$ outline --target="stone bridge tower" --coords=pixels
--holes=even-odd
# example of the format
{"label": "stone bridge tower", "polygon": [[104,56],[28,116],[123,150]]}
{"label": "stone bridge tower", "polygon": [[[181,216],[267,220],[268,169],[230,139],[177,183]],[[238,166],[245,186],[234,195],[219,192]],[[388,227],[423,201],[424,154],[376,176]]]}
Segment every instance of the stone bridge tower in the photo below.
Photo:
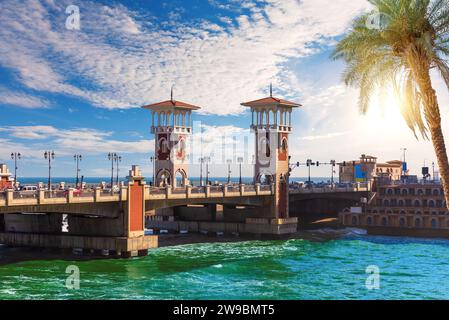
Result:
{"label": "stone bridge tower", "polygon": [[272,96],[272,89],[270,85],[270,96],[258,100],[242,103],[242,105],[251,108],[252,118],[251,128],[255,134],[255,155],[255,166],[254,177],[255,183],[266,184],[274,184],[275,190],[275,200],[271,209],[271,213],[274,218],[288,218],[289,207],[288,183],[289,185],[289,160],[288,139],[289,135],[292,131],[291,121],[291,117],[293,109],[301,106],[300,104],[277,98]]}
{"label": "stone bridge tower", "polygon": [[188,140],[192,133],[192,122],[191,115],[192,111],[200,109],[200,107],[174,100],[172,90],[171,99],[166,101],[144,106],[142,108],[150,110],[152,114],[152,122],[151,131],[154,135],[155,139],[155,186],[165,186],[182,187],[189,184],[189,176],[188,167],[189,157],[187,153],[187,146]]}

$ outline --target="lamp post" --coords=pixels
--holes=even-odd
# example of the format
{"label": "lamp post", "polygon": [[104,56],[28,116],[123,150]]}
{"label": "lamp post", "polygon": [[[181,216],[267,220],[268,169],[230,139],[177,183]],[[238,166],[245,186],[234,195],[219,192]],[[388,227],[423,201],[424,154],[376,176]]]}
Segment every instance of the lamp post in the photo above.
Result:
{"label": "lamp post", "polygon": [[153,165],[153,175],[152,180],[153,186],[157,185],[155,183],[155,170],[156,158],[155,156],[151,156],[150,159],[150,161]]}
{"label": "lamp post", "polygon": [[331,183],[333,186],[334,182],[334,168],[336,165],[336,161],[334,160],[330,160],[331,170]]}
{"label": "lamp post", "polygon": [[202,177],[203,171],[203,165],[204,159],[202,156],[200,159],[199,157],[200,167],[200,187],[204,186],[203,185],[203,175]]}
{"label": "lamp post", "polygon": [[206,186],[209,185],[209,173],[210,175],[209,168],[209,163],[211,159],[210,157],[204,157],[204,161],[206,162]]}
{"label": "lamp post", "polygon": [[122,157],[118,155],[115,156],[116,168],[116,184],[118,187],[119,183],[119,162],[123,161],[122,160]]}
{"label": "lamp post", "polygon": [[82,159],[82,155],[76,154],[74,156],[74,160],[76,163],[76,188],[78,188],[79,180],[79,174],[80,170],[79,167],[79,163]]}
{"label": "lamp post", "polygon": [[22,154],[14,152],[16,153],[11,153],[11,157],[14,161],[14,189],[17,188],[17,171],[18,167],[17,165],[17,161],[21,159],[21,155]]}
{"label": "lamp post", "polygon": [[231,182],[231,167],[232,161],[233,160],[229,159],[226,161],[228,165],[228,176],[227,183],[230,184]]}
{"label": "lamp post", "polygon": [[111,181],[110,186],[111,184],[111,189],[112,191],[114,176],[114,165],[115,157],[118,155],[115,153],[108,153],[108,158],[111,162]]}
{"label": "lamp post", "polygon": [[51,191],[51,161],[54,160],[55,155],[54,151],[45,151],[44,154],[44,158],[48,160],[48,190]]}
{"label": "lamp post", "polygon": [[238,156],[237,161],[239,164],[239,183],[241,186],[242,182],[242,164],[244,159],[242,158],[244,157],[239,157]]}

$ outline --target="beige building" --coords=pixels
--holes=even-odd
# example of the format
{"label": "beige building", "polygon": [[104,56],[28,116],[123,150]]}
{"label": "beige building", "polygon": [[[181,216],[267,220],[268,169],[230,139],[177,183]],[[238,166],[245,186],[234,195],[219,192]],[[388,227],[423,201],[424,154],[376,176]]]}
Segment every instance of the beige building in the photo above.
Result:
{"label": "beige building", "polygon": [[388,178],[392,180],[400,180],[402,173],[402,161],[398,160],[394,160],[383,163],[377,162],[377,157],[362,154],[359,160],[344,161],[339,164],[339,179],[340,183],[350,183],[371,181],[375,177],[379,177]]}

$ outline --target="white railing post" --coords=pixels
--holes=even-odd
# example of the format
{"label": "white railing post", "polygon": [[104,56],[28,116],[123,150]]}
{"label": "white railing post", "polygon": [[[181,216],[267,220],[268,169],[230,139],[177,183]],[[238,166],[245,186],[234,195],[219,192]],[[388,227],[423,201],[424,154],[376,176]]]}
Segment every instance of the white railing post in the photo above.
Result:
{"label": "white railing post", "polygon": [[244,192],[244,188],[245,190],[244,185],[245,184],[240,184],[239,186],[240,196],[243,196]]}
{"label": "white railing post", "polygon": [[69,188],[67,195],[67,203],[72,203],[73,201],[73,196],[74,190],[73,188]]}
{"label": "white railing post", "polygon": [[100,193],[101,191],[100,187],[96,187],[94,190],[94,202],[98,202],[100,199],[100,195],[101,197]]}
{"label": "white railing post", "polygon": [[165,189],[166,197],[166,198],[170,198],[169,197],[172,193],[172,187],[168,185],[167,187],[166,185],[166,191]]}
{"label": "white railing post", "polygon": [[126,201],[127,197],[127,188],[128,187],[122,186],[120,188],[120,201]]}
{"label": "white railing post", "polygon": [[189,198],[191,197],[192,186],[191,185],[187,185],[186,188],[186,197]]}
{"label": "white railing post", "polygon": [[210,185],[207,185],[205,188],[205,194],[206,198],[209,198],[210,196]]}
{"label": "white railing post", "polygon": [[226,197],[228,196],[228,190],[229,192],[228,187],[228,186],[226,183],[223,187],[223,196]]}
{"label": "white railing post", "polygon": [[43,189],[39,189],[38,192],[38,202],[39,204],[43,204],[45,201],[45,190]]}
{"label": "white railing post", "polygon": [[260,183],[256,183],[255,185],[255,189],[256,195],[259,195],[260,193]]}
{"label": "white railing post", "polygon": [[13,201],[13,189],[7,189],[6,192],[6,205],[8,206],[12,205]]}

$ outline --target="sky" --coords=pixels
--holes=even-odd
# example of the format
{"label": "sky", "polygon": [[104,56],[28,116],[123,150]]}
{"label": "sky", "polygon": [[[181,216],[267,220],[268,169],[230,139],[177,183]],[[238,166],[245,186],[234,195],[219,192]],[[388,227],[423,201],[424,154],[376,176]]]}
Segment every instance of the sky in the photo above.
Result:
{"label": "sky", "polygon": [[[109,152],[115,152],[122,156],[121,175],[125,175],[132,164],[140,165],[145,176],[152,176],[152,166],[149,159],[154,149],[154,141],[150,131],[151,120],[149,111],[139,108],[144,105],[169,99],[172,85],[175,99],[200,106],[201,110],[195,113],[191,176],[199,176],[198,157],[212,155],[211,176],[226,176],[227,169],[222,160],[244,155],[244,136],[248,141],[248,160],[253,153],[253,137],[249,129],[252,115],[239,103],[268,96],[271,82],[274,96],[301,103],[303,107],[293,113],[293,131],[289,144],[292,161],[304,162],[308,159],[324,162],[356,159],[362,154],[375,155],[382,161],[400,159],[403,147],[408,148],[406,156],[413,173],[417,174],[424,163],[430,165],[435,159],[432,146],[428,141],[416,140],[402,119],[393,98],[386,104],[374,103],[367,115],[360,115],[357,105],[358,91],[347,87],[341,82],[342,62],[329,59],[335,44],[348,30],[352,19],[371,9],[366,0],[200,0],[148,1],[1,0],[0,8],[0,161],[13,168],[10,152],[21,152],[18,175],[25,177],[47,176],[48,164],[42,154],[48,150],[56,152],[52,167],[52,176],[66,177],[75,175],[74,154],[82,154],[81,173],[87,177],[110,176]],[[441,79],[433,75],[433,83],[438,95],[443,121],[443,132],[449,137],[448,113],[449,94]],[[330,166],[321,166],[312,170],[314,176],[330,176]],[[251,160],[242,167],[245,176],[252,176]],[[307,176],[306,167],[293,170],[293,176]],[[221,153],[223,135],[225,135],[225,157]],[[233,175],[237,173],[237,165],[232,164]],[[79,11],[79,27],[74,18]]]}

